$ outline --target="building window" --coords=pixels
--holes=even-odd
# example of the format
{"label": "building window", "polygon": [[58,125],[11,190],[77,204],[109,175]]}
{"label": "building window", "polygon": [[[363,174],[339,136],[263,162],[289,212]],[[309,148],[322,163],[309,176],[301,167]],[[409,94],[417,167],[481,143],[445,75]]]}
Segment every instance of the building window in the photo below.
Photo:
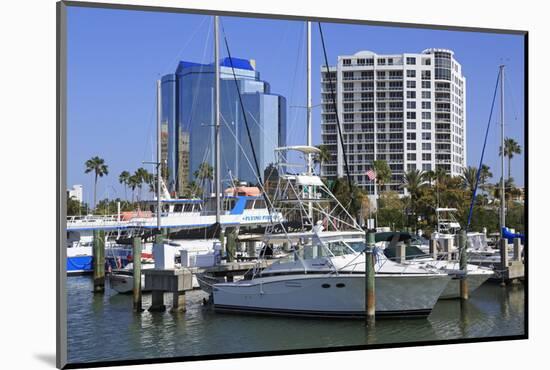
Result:
{"label": "building window", "polygon": [[421,73],[421,76],[422,80],[430,80],[431,78],[431,71],[427,70],[423,70]]}
{"label": "building window", "polygon": [[431,133],[429,132],[423,132],[422,135],[422,140],[431,140]]}
{"label": "building window", "polygon": [[411,163],[407,164],[407,170],[410,171],[415,171],[416,169],[416,164],[414,163]]}
{"label": "building window", "polygon": [[414,70],[409,70],[405,71],[407,72],[407,77],[411,78],[415,78],[416,76],[416,71]]}
{"label": "building window", "polygon": [[431,130],[431,122],[422,122],[422,129],[425,130]]}
{"label": "building window", "polygon": [[422,160],[426,161],[430,161],[431,159],[431,153],[422,153]]}
{"label": "building window", "polygon": [[429,81],[422,81],[422,88],[428,89],[431,88],[431,82]]}
{"label": "building window", "polygon": [[431,143],[427,142],[428,143],[422,143],[422,150],[431,150]]}
{"label": "building window", "polygon": [[422,166],[422,170],[425,171],[430,171],[432,170],[431,163],[423,163]]}
{"label": "building window", "polygon": [[389,71],[389,75],[390,79],[402,79],[403,75],[402,76],[402,71]]}
{"label": "building window", "polygon": [[431,102],[427,101],[428,102],[424,101],[426,102],[422,102],[422,109],[431,109]]}
{"label": "building window", "polygon": [[388,58],[387,61],[388,65],[393,65],[394,63],[394,62],[393,58]]}
{"label": "building window", "polygon": [[351,65],[351,59],[343,59],[343,65]]}
{"label": "building window", "polygon": [[407,109],[416,109],[416,102],[414,101],[407,101]]}
{"label": "building window", "polygon": [[416,122],[407,122],[407,129],[410,130],[415,130],[416,128]]}
{"label": "building window", "polygon": [[422,98],[425,99],[430,99],[431,97],[431,92],[429,91],[422,91]]}
{"label": "building window", "polygon": [[416,133],[412,132],[408,132],[407,135],[407,140],[416,140]]}
{"label": "building window", "polygon": [[349,83],[344,83],[344,91],[353,91],[354,89],[354,84],[351,82],[347,82]]}
{"label": "building window", "polygon": [[416,81],[407,81],[407,88],[416,88]]}
{"label": "building window", "polygon": [[415,161],[416,159],[416,153],[407,153],[407,160],[411,161]]}
{"label": "building window", "polygon": [[377,61],[378,65],[385,65],[386,63],[386,59],[384,58],[379,58]]}
{"label": "building window", "polygon": [[422,60],[422,64],[425,65],[431,65],[431,59],[429,58],[423,58]]}
{"label": "building window", "polygon": [[416,119],[416,112],[407,112],[407,119]]}
{"label": "building window", "polygon": [[358,58],[357,60],[357,64],[362,66],[366,64],[366,60],[363,58]]}
{"label": "building window", "polygon": [[412,150],[412,151],[416,150],[416,143],[407,143],[407,150]]}
{"label": "building window", "polygon": [[410,99],[415,99],[416,97],[416,92],[414,91],[407,91],[407,98]]}
{"label": "building window", "polygon": [[416,65],[416,58],[414,57],[407,57],[406,60],[406,64],[411,65]]}
{"label": "building window", "polygon": [[422,112],[422,119],[431,119],[431,112]]}

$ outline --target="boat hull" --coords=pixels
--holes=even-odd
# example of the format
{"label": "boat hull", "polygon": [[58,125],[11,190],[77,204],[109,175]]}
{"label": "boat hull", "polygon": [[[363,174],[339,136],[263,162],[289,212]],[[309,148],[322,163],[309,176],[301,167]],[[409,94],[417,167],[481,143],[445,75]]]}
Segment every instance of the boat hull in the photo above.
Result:
{"label": "boat hull", "polygon": [[[455,276],[457,277],[453,277],[441,295],[439,299],[453,299],[460,298],[460,277]],[[469,274],[467,278],[467,283],[469,295],[473,292],[489,279],[493,274]]]}
{"label": "boat hull", "polygon": [[[346,318],[361,318],[365,316],[365,279],[363,274],[317,275],[309,274],[292,276],[276,276],[232,283],[215,284],[213,290],[214,310],[219,311],[231,311],[277,315]],[[382,275],[376,275],[376,317],[427,317],[450,280],[450,276],[429,274],[423,275]]]}

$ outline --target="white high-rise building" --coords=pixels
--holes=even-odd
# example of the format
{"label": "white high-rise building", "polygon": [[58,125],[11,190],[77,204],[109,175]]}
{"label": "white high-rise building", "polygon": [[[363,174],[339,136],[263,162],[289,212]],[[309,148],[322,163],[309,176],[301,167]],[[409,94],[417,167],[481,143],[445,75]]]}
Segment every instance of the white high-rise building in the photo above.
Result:
{"label": "white high-rise building", "polygon": [[75,185],[74,184],[72,188],[67,190],[67,194],[68,198],[72,198],[76,200],[81,203],[82,203],[83,197],[83,186],[79,184]]}
{"label": "white high-rise building", "polygon": [[466,121],[465,102],[466,96],[465,81],[460,65],[454,57],[453,51],[442,49],[426,49],[422,53],[410,54],[378,55],[369,51],[362,51],[350,56],[339,56],[337,66],[321,67],[322,81],[322,143],[327,146],[332,156],[331,161],[323,164],[322,173],[329,178],[342,177],[346,175],[342,149],[339,138],[329,79],[330,74],[335,92],[336,102],[350,173],[355,182],[372,194],[374,188],[365,173],[371,168],[374,159],[386,161],[392,171],[392,179],[386,186],[386,190],[393,190],[402,193],[403,174],[407,171],[415,169],[426,171],[441,169],[452,176],[460,175],[466,164]]}

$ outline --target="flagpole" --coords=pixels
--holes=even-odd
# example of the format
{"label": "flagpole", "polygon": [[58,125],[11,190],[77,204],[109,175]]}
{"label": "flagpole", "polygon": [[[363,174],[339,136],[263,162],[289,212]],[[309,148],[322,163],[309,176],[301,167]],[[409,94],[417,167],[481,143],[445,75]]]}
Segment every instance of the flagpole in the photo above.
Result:
{"label": "flagpole", "polygon": [[375,218],[375,228],[378,227],[378,201],[377,182],[377,178],[376,175],[373,181],[374,183],[374,187],[375,205],[376,209]]}

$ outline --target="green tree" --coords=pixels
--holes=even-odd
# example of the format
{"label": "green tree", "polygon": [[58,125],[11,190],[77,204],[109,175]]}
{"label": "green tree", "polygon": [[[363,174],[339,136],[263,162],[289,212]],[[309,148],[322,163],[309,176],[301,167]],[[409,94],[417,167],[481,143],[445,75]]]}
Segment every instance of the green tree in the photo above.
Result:
{"label": "green tree", "polygon": [[124,185],[125,193],[125,199],[127,202],[127,192],[128,182],[131,175],[128,171],[122,171],[119,176],[119,183]]}
{"label": "green tree", "polygon": [[483,191],[483,192],[487,193],[488,189],[488,181],[493,175],[490,170],[490,167],[484,164],[482,164],[480,172],[480,187]]}
{"label": "green tree", "polygon": [[464,188],[468,190],[473,195],[476,186],[477,172],[477,168],[472,166],[467,166],[469,167],[463,168],[463,171],[461,176],[460,176],[462,180]]}
{"label": "green tree", "polygon": [[417,169],[408,171],[404,174],[402,187],[407,190],[409,194],[410,204],[410,213],[414,216],[415,230],[417,225],[417,207],[419,198],[420,198],[422,189],[426,186],[425,174],[421,171]]}
{"label": "green tree", "polygon": [[194,173],[195,178],[200,182],[203,183],[204,181],[208,181],[210,190],[210,194],[211,193],[213,192],[212,188],[213,174],[213,168],[208,162],[204,162],[199,165],[199,167]]}
{"label": "green tree", "polygon": [[128,180],[128,186],[132,191],[132,203],[134,203],[135,199],[135,191],[139,184],[140,184],[140,180],[139,177],[134,174],[135,175],[131,175]]}
{"label": "green tree", "polygon": [[385,186],[391,179],[392,172],[388,164],[385,160],[374,160],[373,163],[373,167],[376,174],[376,179],[378,187],[380,194],[385,188]]}
{"label": "green tree", "polygon": [[82,203],[80,202],[76,199],[68,197],[67,200],[67,216],[77,216],[85,214],[88,214],[88,206],[86,203]]}
{"label": "green tree", "polygon": [[96,205],[97,183],[98,177],[102,177],[108,175],[108,167],[105,163],[103,159],[97,156],[91,158],[85,162],[86,170],[85,168],[85,173],[93,172],[95,176],[94,183],[94,209]]}
{"label": "green tree", "polygon": [[330,161],[332,157],[327,145],[322,144],[317,146],[317,148],[321,151],[313,156],[313,162],[319,166],[319,172],[317,173],[321,174],[322,165],[325,163]]}
{"label": "green tree", "polygon": [[141,201],[142,197],[142,190],[143,184],[149,184],[151,175],[145,168],[141,167],[135,171],[134,175],[137,181],[138,181],[137,185],[138,191],[139,189],[138,198],[138,202]]}
{"label": "green tree", "polygon": [[361,189],[354,183],[352,181],[352,189],[350,190],[349,184],[346,178],[341,177],[335,180],[332,185],[332,192],[336,198],[352,217],[355,217],[357,221],[359,218],[363,198],[365,195]]}
{"label": "green tree", "polygon": [[[521,154],[521,148],[520,146],[514,139],[510,138],[506,138],[504,142],[504,156],[508,157],[508,179],[512,178],[511,177],[511,161],[515,154]],[[499,147],[499,155],[502,156],[502,147],[503,146]]]}

